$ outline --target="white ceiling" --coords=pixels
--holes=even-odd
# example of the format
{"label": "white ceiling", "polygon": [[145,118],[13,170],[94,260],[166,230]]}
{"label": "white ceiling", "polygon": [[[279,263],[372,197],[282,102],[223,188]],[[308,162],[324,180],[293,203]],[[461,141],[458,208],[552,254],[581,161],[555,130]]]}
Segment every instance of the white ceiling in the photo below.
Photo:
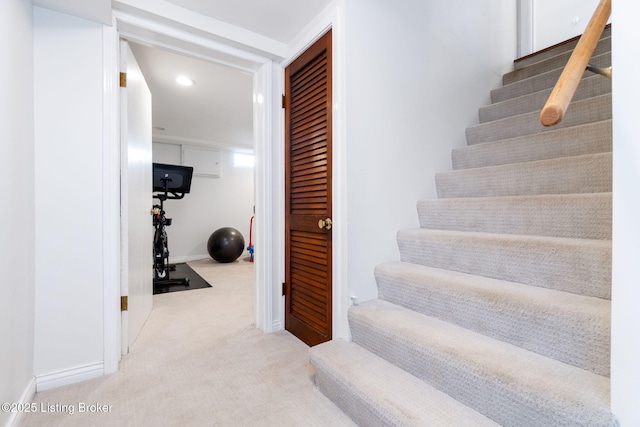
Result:
{"label": "white ceiling", "polygon": [[111,0],[32,0],[33,5],[53,10],[109,25],[111,24]]}
{"label": "white ceiling", "polygon": [[[253,94],[252,75],[240,70],[171,52],[159,48],[130,43],[152,93],[154,137],[156,141],[248,149],[252,149],[252,98]],[[233,25],[286,45],[290,44],[298,33],[333,0],[161,0]],[[31,0],[36,5],[107,24],[111,18],[111,0]],[[176,74],[187,74],[197,83],[190,87],[179,87],[175,82]]]}
{"label": "white ceiling", "polygon": [[[253,91],[253,77],[250,73],[222,65],[181,55],[159,48],[130,43],[134,54],[152,94],[153,130],[154,140],[159,142],[180,143],[235,148],[252,149]],[[178,85],[175,80],[178,75],[186,75],[195,81],[195,85],[187,87]]]}
{"label": "white ceiling", "polygon": [[332,0],[166,0],[171,3],[251,31],[264,36],[287,44],[317,15],[329,4]]}

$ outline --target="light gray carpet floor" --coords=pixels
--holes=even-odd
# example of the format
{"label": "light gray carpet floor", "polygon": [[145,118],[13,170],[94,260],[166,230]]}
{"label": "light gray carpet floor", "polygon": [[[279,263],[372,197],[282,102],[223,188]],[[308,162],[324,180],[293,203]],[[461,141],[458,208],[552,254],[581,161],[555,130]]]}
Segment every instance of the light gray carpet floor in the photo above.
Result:
{"label": "light gray carpet floor", "polygon": [[[129,354],[124,357],[117,373],[85,382],[37,393],[33,401],[39,405],[73,405],[76,413],[25,413],[20,426],[353,426],[353,422],[316,388],[306,345],[287,332],[265,334],[254,328],[253,265],[245,260],[230,264],[219,264],[212,260],[203,260],[188,264],[211,284],[211,288],[155,295],[153,311]],[[79,402],[113,406],[109,413],[77,413]]]}

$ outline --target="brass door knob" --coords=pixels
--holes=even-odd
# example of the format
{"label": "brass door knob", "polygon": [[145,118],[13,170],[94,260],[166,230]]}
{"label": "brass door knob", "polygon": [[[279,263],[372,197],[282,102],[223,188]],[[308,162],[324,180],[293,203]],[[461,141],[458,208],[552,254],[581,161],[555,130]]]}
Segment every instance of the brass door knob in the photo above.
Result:
{"label": "brass door knob", "polygon": [[325,218],[327,219],[322,219],[318,221],[318,227],[321,229],[325,229],[330,230],[332,227],[332,222],[331,218]]}

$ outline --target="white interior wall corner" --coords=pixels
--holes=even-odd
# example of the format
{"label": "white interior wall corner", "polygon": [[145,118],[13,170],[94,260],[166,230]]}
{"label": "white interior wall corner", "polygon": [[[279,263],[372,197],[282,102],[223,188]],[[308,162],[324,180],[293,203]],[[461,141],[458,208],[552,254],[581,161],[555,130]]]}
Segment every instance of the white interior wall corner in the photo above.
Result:
{"label": "white interior wall corner", "polygon": [[103,135],[103,25],[60,13],[36,7],[34,13],[35,161],[35,314],[34,369],[36,376],[55,373],[103,359],[103,256],[102,163]]}
{"label": "white interior wall corner", "polygon": [[[4,85],[0,99],[0,132],[4,138],[0,145],[0,158],[4,161],[0,171],[0,180],[7,184],[3,190],[3,203],[0,212],[0,225],[2,232],[0,243],[0,267],[3,273],[0,289],[0,378],[0,402],[30,403],[35,391],[35,383],[33,377],[35,276],[34,272],[35,234],[34,230],[35,194],[34,169],[34,89],[33,8],[29,1],[15,0],[2,0],[0,4],[0,26],[8,36],[0,38],[0,55],[6,66],[0,67],[0,81],[11,82]],[[18,425],[22,413],[0,412],[0,425]]]}
{"label": "white interior wall corner", "polygon": [[638,104],[640,97],[640,82],[637,78],[637,42],[640,38],[640,27],[636,22],[640,7],[637,2],[614,2],[612,10],[612,55],[614,74],[612,83],[613,101],[613,237],[612,305],[611,392],[612,410],[619,420],[621,426],[640,426],[640,407],[637,403],[640,390],[640,331],[637,327],[640,322],[640,311],[637,307],[637,302],[640,298],[640,291],[637,285],[637,264],[640,257],[640,201],[638,197],[640,153],[637,122],[640,111]]}

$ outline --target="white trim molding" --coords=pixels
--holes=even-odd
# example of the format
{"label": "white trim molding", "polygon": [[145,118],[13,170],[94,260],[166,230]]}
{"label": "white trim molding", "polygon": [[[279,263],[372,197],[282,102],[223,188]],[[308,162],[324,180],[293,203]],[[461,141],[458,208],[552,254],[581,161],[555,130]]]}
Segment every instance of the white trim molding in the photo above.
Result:
{"label": "white trim molding", "polygon": [[534,0],[518,0],[517,7],[517,23],[518,39],[517,54],[519,58],[530,54],[534,52],[535,29],[534,24]]}
{"label": "white trim molding", "polygon": [[333,110],[332,115],[333,131],[333,171],[332,175],[333,183],[333,210],[332,214],[335,226],[332,234],[333,247],[332,258],[333,278],[333,299],[333,339],[351,340],[348,319],[348,311],[350,304],[348,274],[348,228],[347,183],[347,139],[346,100],[345,17],[345,0],[339,0],[334,3],[332,19],[333,87]]}
{"label": "white trim molding", "polygon": [[[36,391],[36,381],[34,377],[27,385],[25,389],[19,399],[16,403],[24,405],[31,403],[35,395]],[[18,427],[23,417],[24,411],[18,411],[14,412],[11,412],[8,418],[6,425],[12,427]]]}
{"label": "white trim molding", "polygon": [[271,150],[272,140],[272,125],[271,121],[272,111],[270,103],[273,97],[271,84],[272,80],[272,62],[268,61],[254,74],[254,150],[256,162],[254,172],[255,204],[255,244],[257,248],[263,248],[255,252],[255,303],[256,311],[255,315],[256,327],[265,332],[272,332],[273,312],[272,296],[274,291],[273,276],[274,254],[271,249],[273,238],[272,226],[273,222],[273,202],[272,179],[271,175],[273,154]]}
{"label": "white trim molding", "polygon": [[286,48],[285,44],[253,32],[193,11],[173,4],[164,0],[115,0],[112,5],[119,10],[134,13],[150,20],[168,22],[174,28],[188,28],[191,33],[205,37],[227,47],[247,52],[252,51],[263,57],[276,60],[283,58],[286,53]]}
{"label": "white trim molding", "polygon": [[330,29],[333,27],[336,22],[338,10],[344,10],[339,5],[343,1],[334,1],[325,7],[309,24],[304,27],[288,46],[286,59],[280,64],[285,67],[301,54]]}
{"label": "white trim molding", "polygon": [[114,307],[119,307],[120,301],[120,174],[119,106],[118,37],[114,20],[113,26],[103,26],[103,95],[103,222],[103,279],[104,287],[103,296],[104,348],[104,370],[106,375],[117,371],[121,355],[120,343],[121,339],[121,315]]}
{"label": "white trim molding", "polygon": [[[302,30],[290,45],[287,58],[281,63],[284,67],[291,62],[328,31],[332,30],[332,85],[333,91],[332,128],[332,195],[332,217],[334,226],[332,230],[332,307],[333,319],[332,323],[333,339],[350,340],[348,321],[348,311],[350,303],[348,277],[348,247],[347,182],[346,108],[345,23],[345,0],[335,0],[330,4],[308,25]],[[284,313],[284,300],[281,305]],[[281,165],[282,170],[284,174],[284,165]]]}
{"label": "white trim molding", "polygon": [[104,364],[101,362],[98,363],[90,364],[53,373],[36,376],[35,380],[36,386],[36,391],[39,392],[88,380],[99,377],[104,375]]}

